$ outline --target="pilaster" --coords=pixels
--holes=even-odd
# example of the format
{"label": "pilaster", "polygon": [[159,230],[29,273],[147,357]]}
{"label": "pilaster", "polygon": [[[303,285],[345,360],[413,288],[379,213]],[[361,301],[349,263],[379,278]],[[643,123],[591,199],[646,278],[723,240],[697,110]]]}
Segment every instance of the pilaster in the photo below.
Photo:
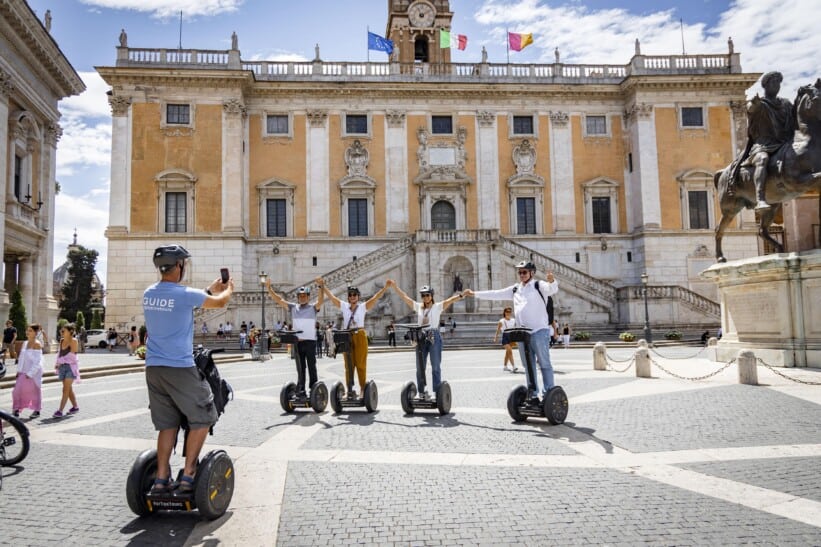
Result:
{"label": "pilaster", "polygon": [[385,116],[386,124],[386,134],[385,159],[387,168],[386,173],[386,196],[387,230],[388,234],[406,234],[409,228],[408,207],[408,189],[406,181],[408,180],[406,134],[406,114],[402,111],[388,111]]}
{"label": "pilaster", "polygon": [[[12,83],[11,76],[4,71],[0,70],[0,246],[1,244],[0,252],[5,253],[5,236],[6,198],[8,187],[8,145],[9,137],[8,132],[9,98],[14,88]],[[8,303],[8,293],[4,290],[0,290],[0,304]]]}
{"label": "pilaster", "polygon": [[487,111],[479,111],[477,115],[477,138],[476,143],[477,173],[477,194],[480,198],[478,203],[479,229],[500,229],[499,165],[498,156],[498,137],[496,119],[496,113]]}
{"label": "pilaster", "polygon": [[223,234],[243,234],[244,200],[236,198],[243,196],[243,133],[243,126],[247,110],[241,100],[234,98],[223,101],[222,136],[222,167],[221,222]]}
{"label": "pilaster", "polygon": [[552,200],[554,224],[554,228],[557,235],[562,233],[571,234],[576,232],[575,195],[574,182],[572,136],[569,120],[569,116],[566,112],[553,111],[549,113],[550,123],[550,142],[551,152],[550,156]]}
{"label": "pilaster", "polygon": [[659,186],[657,137],[656,132],[653,106],[651,104],[637,103],[624,113],[630,125],[631,148],[633,152],[634,168],[631,179],[631,210],[634,214],[630,229],[659,230],[661,226],[661,214]]}
{"label": "pilaster", "polygon": [[108,98],[112,113],[111,175],[110,179],[109,224],[106,232],[110,233],[117,232],[125,233],[130,229],[129,212],[129,204],[130,142],[131,138],[129,129],[130,125],[130,112],[131,98],[112,94]]}
{"label": "pilaster", "polygon": [[328,189],[329,181],[329,132],[326,111],[314,110],[307,112],[308,131],[306,162],[307,183],[306,187],[307,221],[309,235],[329,235],[329,219],[330,218]]}

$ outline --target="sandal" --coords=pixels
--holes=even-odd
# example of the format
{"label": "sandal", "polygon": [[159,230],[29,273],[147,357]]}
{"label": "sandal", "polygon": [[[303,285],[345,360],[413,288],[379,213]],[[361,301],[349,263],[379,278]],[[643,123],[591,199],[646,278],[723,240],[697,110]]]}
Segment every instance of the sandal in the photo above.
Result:
{"label": "sandal", "polygon": [[150,491],[150,494],[160,494],[170,492],[172,489],[172,482],[170,478],[162,479],[156,478]]}
{"label": "sandal", "polygon": [[176,491],[180,493],[187,494],[193,492],[194,488],[194,478],[186,475],[182,475],[179,480],[176,484]]}

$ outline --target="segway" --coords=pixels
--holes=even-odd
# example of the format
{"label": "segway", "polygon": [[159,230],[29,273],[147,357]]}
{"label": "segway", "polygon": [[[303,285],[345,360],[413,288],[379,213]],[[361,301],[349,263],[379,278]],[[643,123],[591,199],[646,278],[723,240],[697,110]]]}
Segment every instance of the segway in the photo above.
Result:
{"label": "segway", "polygon": [[[280,394],[280,404],[284,411],[288,413],[293,413],[296,408],[312,408],[316,413],[320,413],[324,411],[328,402],[328,389],[324,382],[318,381],[314,385],[310,387],[310,396],[297,393],[297,384],[293,382],[289,382],[282,387]],[[299,362],[298,334],[303,331],[278,331],[277,334],[281,343],[287,343],[292,344],[292,348],[294,352],[294,357],[297,362],[297,367]]]}
{"label": "segway", "polygon": [[345,370],[347,387],[340,381],[335,382],[330,391],[330,404],[335,413],[340,413],[346,408],[365,407],[368,413],[374,412],[378,404],[378,392],[376,383],[371,380],[367,381],[361,397],[357,397],[354,390],[354,373],[352,347],[352,336],[357,329],[333,330],[333,338],[335,346],[335,353],[343,353],[348,356],[345,360]]}
{"label": "segway", "polygon": [[510,341],[524,344],[525,362],[527,385],[521,385],[514,388],[507,399],[507,406],[509,414],[514,421],[523,422],[529,417],[547,418],[550,424],[557,425],[564,423],[568,413],[568,401],[565,391],[559,386],[555,386],[549,390],[541,400],[537,397],[538,392],[536,370],[529,351],[531,329],[518,327],[504,330]]}
{"label": "segway", "polygon": [[[227,511],[233,495],[235,477],[233,462],[224,450],[211,450],[198,462],[192,491],[188,492],[172,489],[158,493],[150,492],[157,476],[158,460],[156,449],[149,449],[142,452],[134,462],[128,475],[126,487],[126,496],[129,507],[136,515],[143,516],[160,511],[189,511],[198,510],[201,515],[210,520],[218,519]],[[217,409],[217,417],[224,412],[224,406],[233,392],[227,382],[221,379],[212,358],[212,354],[223,351],[198,348],[195,352],[195,363],[215,394],[214,403]],[[187,440],[189,429],[187,421],[181,427],[184,431],[184,438],[182,456],[186,454]],[[181,468],[176,479],[179,483],[184,473]]]}
{"label": "segway", "polygon": [[[406,415],[412,415],[416,409],[437,409],[442,416],[450,412],[452,397],[451,389],[447,381],[442,381],[435,393],[435,400],[427,399],[419,396],[415,382],[410,381],[405,384],[401,392],[401,406]],[[408,329],[409,337],[416,342],[416,351],[415,349],[417,371],[421,374],[425,374],[425,364],[423,354],[423,344],[429,343],[422,325],[414,324],[399,324],[395,326]]]}

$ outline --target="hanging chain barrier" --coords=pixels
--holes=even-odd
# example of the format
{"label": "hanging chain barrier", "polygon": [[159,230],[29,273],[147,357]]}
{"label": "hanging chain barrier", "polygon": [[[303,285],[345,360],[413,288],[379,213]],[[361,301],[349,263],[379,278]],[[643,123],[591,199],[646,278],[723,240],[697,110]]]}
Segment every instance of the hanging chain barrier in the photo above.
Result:
{"label": "hanging chain barrier", "polygon": [[652,358],[650,358],[651,363],[655,365],[664,372],[673,377],[684,380],[695,381],[701,381],[715,376],[736,362],[737,358],[735,358],[725,363],[717,370],[707,374],[695,377],[688,377],[677,374],[664,367]]}
{"label": "hanging chain barrier", "polygon": [[[610,361],[608,355],[607,364],[607,369],[614,372],[621,373],[625,372],[631,368],[635,362],[635,353],[632,357],[627,360],[628,364],[624,368],[620,369],[614,368]],[[618,361],[622,363],[626,361]]]}
{"label": "hanging chain barrier", "polygon": [[697,357],[711,347],[708,346],[702,347],[699,351],[692,355],[683,357],[672,357],[664,355],[657,351],[652,345],[648,345],[649,350],[663,358],[671,360],[678,360],[691,359]]}
{"label": "hanging chain barrier", "polygon": [[762,358],[756,358],[759,365],[763,366],[779,376],[788,380],[798,383],[808,385],[821,385],[821,382],[816,382],[805,380],[800,379],[789,376],[780,371],[775,367],[764,362]]}
{"label": "hanging chain barrier", "polygon": [[627,358],[622,360],[613,358],[609,353],[605,353],[606,357],[608,361],[611,361],[617,363],[625,363],[634,359],[635,355],[635,353],[634,353],[630,356]]}

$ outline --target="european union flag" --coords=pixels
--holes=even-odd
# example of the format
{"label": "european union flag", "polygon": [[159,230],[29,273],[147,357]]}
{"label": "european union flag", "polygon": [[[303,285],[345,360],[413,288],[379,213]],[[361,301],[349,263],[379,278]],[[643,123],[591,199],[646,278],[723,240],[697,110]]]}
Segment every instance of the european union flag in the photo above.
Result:
{"label": "european union flag", "polygon": [[393,52],[394,44],[392,40],[389,40],[374,33],[368,31],[368,49],[372,50],[383,51],[389,55]]}

